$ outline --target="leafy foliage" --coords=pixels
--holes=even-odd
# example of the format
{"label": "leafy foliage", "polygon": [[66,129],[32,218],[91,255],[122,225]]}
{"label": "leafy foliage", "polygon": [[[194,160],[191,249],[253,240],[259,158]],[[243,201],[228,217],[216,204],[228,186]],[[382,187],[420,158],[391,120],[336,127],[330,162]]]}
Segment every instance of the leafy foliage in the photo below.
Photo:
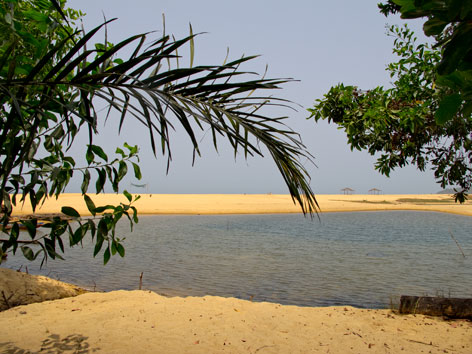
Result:
{"label": "leafy foliage", "polygon": [[[2,223],[7,239],[0,239],[3,253],[17,250],[20,244],[25,258],[34,259],[41,253],[45,257],[60,258],[59,250],[64,252],[63,234],[69,235],[70,246],[78,244],[89,231],[95,243],[94,257],[102,250],[105,264],[116,253],[123,256],[125,252],[120,239],[115,236],[115,224],[125,215],[132,225],[138,221],[133,196],[124,191],[129,204],[97,206],[86,193],[94,177],[96,193],[102,193],[107,182],[115,192],[119,192],[119,183],[131,167],[136,178],[141,179],[137,147],[127,145],[116,149],[116,158],[111,160],[100,146],[93,144],[93,137],[98,131],[99,116],[96,105],[105,102],[108,108],[105,118],[112,117],[111,112],[118,111],[120,131],[125,119],[135,119],[147,127],[152,151],[166,156],[170,164],[171,158],[169,131],[180,125],[191,140],[195,156],[200,155],[198,131],[210,130],[214,147],[218,147],[218,136],[226,137],[236,153],[241,152],[246,156],[263,154],[260,145],[266,148],[282,174],[294,201],[299,203],[304,213],[314,213],[318,206],[309,184],[307,172],[299,160],[310,157],[297,134],[285,126],[283,117],[268,117],[262,112],[265,106],[290,107],[290,103],[259,92],[279,88],[287,79],[256,78],[246,81],[237,81],[253,74],[239,70],[240,66],[255,57],[245,57],[220,65],[180,67],[177,52],[188,44],[193,63],[194,37],[191,28],[189,37],[176,40],[166,35],[148,42],[148,34],[135,35],[114,45],[107,41],[91,46],[96,34],[112,21],[103,24],[88,32],[78,31],[73,24],[82,14],[65,8],[65,1],[29,1],[11,0],[0,5],[0,24],[3,42],[0,52],[0,138],[3,143],[0,153]],[[11,217],[13,206],[29,197],[34,209],[48,197],[61,195],[74,174],[81,174],[83,199],[94,218],[82,218],[74,208],[66,206],[61,210],[67,218],[55,216],[42,226],[34,216],[31,220],[16,220]],[[81,167],[67,154],[81,128],[89,131],[89,142],[85,157],[87,165]],[[19,236],[20,222],[27,230],[31,238],[26,240]],[[35,230],[38,226],[49,231],[38,238]],[[132,53],[128,59],[119,58],[130,49]],[[30,245],[39,247],[35,254]],[[77,222],[72,227],[69,220]]]}
{"label": "leafy foliage", "polygon": [[456,193],[456,199],[462,202],[466,197],[466,192],[472,186],[471,119],[456,112],[452,118],[443,119],[438,125],[438,110],[441,115],[443,97],[450,97],[448,88],[436,86],[436,67],[441,59],[440,51],[425,44],[416,44],[413,32],[406,27],[391,26],[388,32],[395,37],[393,52],[399,57],[398,61],[388,65],[387,70],[395,81],[391,90],[378,87],[367,91],[363,91],[353,86],[338,85],[330,89],[323,99],[318,99],[313,109],[309,109],[314,120],[326,119],[335,123],[346,132],[351,149],[366,150],[372,155],[381,154],[374,166],[378,171],[388,176],[392,169],[414,163],[422,171],[430,164],[434,170],[436,178],[443,188],[449,185],[459,185],[462,189]]}
{"label": "leafy foliage", "polygon": [[440,102],[435,116],[438,124],[442,124],[451,119],[457,114],[469,117],[472,113],[472,0],[389,0],[386,4],[379,4],[381,12],[385,14],[400,12],[402,18],[407,19],[427,17],[423,27],[424,33],[428,36],[433,36],[437,41],[436,46],[441,49],[441,60],[436,64],[437,76],[436,84],[448,90]]}

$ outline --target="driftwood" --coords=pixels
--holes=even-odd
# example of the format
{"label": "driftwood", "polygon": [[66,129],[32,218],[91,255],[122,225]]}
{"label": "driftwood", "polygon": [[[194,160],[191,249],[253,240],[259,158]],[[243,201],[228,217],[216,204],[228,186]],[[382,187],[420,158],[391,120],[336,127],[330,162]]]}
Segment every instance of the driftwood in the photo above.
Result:
{"label": "driftwood", "polygon": [[408,296],[401,296],[399,312],[402,314],[420,314],[434,316],[443,316],[456,319],[468,319],[472,320],[472,299],[456,298],[428,297]]}

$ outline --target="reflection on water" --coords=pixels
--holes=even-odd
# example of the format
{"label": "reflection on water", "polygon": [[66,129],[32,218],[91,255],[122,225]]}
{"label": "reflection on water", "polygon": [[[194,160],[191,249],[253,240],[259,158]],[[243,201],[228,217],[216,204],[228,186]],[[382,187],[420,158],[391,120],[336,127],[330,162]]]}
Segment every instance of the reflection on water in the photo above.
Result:
{"label": "reflection on water", "polygon": [[[49,261],[46,267],[39,271],[39,262],[31,263],[19,256],[11,257],[3,266],[17,269],[22,265],[28,265],[30,273],[47,275],[65,281],[100,290],[133,289],[138,288],[140,272],[144,272],[143,287],[166,295],[218,295],[306,306],[351,305],[362,307],[387,307],[391,299],[403,294],[418,295],[440,295],[460,297],[472,297],[472,217],[426,212],[401,211],[397,212],[367,212],[322,214],[320,221],[293,214],[274,215],[154,216],[142,216],[134,232],[130,233],[127,223],[119,224],[119,233],[127,238],[125,242],[126,258],[113,257],[107,266],[103,266],[102,257],[92,258],[93,249],[88,245],[70,250],[66,255],[66,261]],[[453,233],[466,255],[465,260],[448,232]]]}

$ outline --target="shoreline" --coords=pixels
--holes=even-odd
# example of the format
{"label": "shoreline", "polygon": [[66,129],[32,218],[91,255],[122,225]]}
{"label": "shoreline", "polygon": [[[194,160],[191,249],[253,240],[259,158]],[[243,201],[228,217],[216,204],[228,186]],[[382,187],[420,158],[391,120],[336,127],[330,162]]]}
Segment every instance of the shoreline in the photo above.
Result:
{"label": "shoreline", "polygon": [[[1,290],[7,295],[20,289],[44,295],[59,294],[56,298],[44,298],[42,302],[14,307],[0,313],[0,322],[9,324],[0,332],[0,352],[38,352],[42,351],[68,353],[78,352],[151,353],[319,353],[343,354],[348,353],[417,353],[421,352],[440,353],[470,353],[472,349],[472,322],[464,320],[449,320],[421,315],[401,315],[390,310],[362,309],[349,306],[315,307],[305,307],[265,302],[258,302],[213,296],[193,297],[165,297],[153,292],[142,290],[80,293],[77,288],[69,284],[0,268],[0,275],[10,281],[0,284]],[[74,297],[61,298],[63,289],[75,291]]]}
{"label": "shoreline", "polygon": [[[140,194],[141,198],[133,204],[138,210],[138,215],[180,214],[187,215],[250,214],[301,213],[301,208],[292,201],[290,195],[282,194]],[[472,216],[472,202],[467,201],[463,204],[455,203],[451,195],[431,194],[366,195],[356,194],[352,195],[320,194],[315,196],[320,207],[319,214],[334,212],[376,211],[410,210],[419,211],[430,211]],[[46,200],[44,204],[38,207],[35,215],[61,213],[61,206],[72,206],[83,216],[91,216],[80,193],[63,193],[57,200],[53,197]],[[127,199],[121,194],[112,194],[89,194],[96,206],[111,204],[128,203]],[[13,211],[13,216],[21,216],[33,214],[29,201],[25,201],[24,205],[18,204]]]}

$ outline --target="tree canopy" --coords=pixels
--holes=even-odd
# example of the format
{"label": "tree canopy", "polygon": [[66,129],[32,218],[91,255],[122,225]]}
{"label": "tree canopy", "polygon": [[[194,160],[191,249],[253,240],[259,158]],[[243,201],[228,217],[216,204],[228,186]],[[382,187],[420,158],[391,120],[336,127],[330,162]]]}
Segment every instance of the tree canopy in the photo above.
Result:
{"label": "tree canopy", "polygon": [[463,114],[466,118],[472,114],[472,0],[389,0],[386,4],[379,4],[380,11],[386,15],[399,12],[403,19],[428,18],[423,27],[424,32],[427,36],[431,36],[436,39],[435,47],[441,50],[441,58],[436,67],[436,85],[445,87],[448,91],[442,99],[435,113],[436,121],[440,124],[451,119],[457,114]]}
{"label": "tree canopy", "polygon": [[[437,181],[442,187],[451,186],[461,187],[456,192],[456,200],[464,202],[467,191],[472,187],[471,118],[472,110],[470,84],[470,46],[466,45],[472,36],[466,40],[464,35],[469,29],[468,19],[471,14],[470,8],[462,5],[470,2],[419,1],[395,0],[378,6],[385,15],[399,11],[404,18],[429,17],[424,27],[426,34],[435,35],[435,44],[429,45],[424,43],[418,44],[413,32],[407,27],[391,26],[388,34],[394,38],[393,53],[400,59],[386,67],[393,81],[392,88],[377,87],[369,90],[361,90],[355,86],[340,84],[330,89],[323,99],[317,99],[314,108],[309,110],[314,120],[325,119],[333,122],[346,132],[351,149],[366,150],[372,155],[379,156],[374,168],[388,176],[395,168],[414,163],[421,171],[431,166]],[[453,11],[446,16],[445,11],[450,7]]]}
{"label": "tree canopy", "polygon": [[[39,257],[62,258],[60,253],[64,251],[64,234],[71,246],[79,244],[88,233],[95,243],[94,256],[102,251],[105,263],[116,253],[124,257],[125,251],[121,239],[115,233],[116,222],[126,216],[131,226],[138,221],[133,196],[124,189],[128,204],[96,206],[88,194],[91,182],[95,181],[95,193],[102,193],[107,182],[118,193],[121,180],[131,169],[137,179],[141,178],[138,147],[125,144],[116,148],[115,157],[109,157],[101,147],[92,143],[100,121],[118,116],[120,130],[125,120],[132,119],[147,127],[151,147],[154,153],[166,156],[171,161],[169,131],[179,127],[192,141],[194,156],[200,155],[198,132],[211,132],[213,145],[217,150],[220,137],[225,138],[237,153],[242,153],[245,157],[263,154],[262,146],[266,149],[278,168],[295,202],[299,203],[303,212],[313,214],[319,207],[309,184],[309,176],[300,161],[310,157],[298,135],[284,124],[287,117],[268,116],[264,112],[265,106],[292,107],[292,103],[265,93],[277,89],[290,79],[267,79],[239,69],[255,57],[244,57],[218,65],[192,66],[195,36],[190,26],[188,37],[177,39],[165,34],[155,39],[152,34],[136,34],[114,45],[108,42],[105,29],[112,27],[113,19],[89,31],[80,30],[74,23],[84,14],[67,8],[65,0],[11,0],[0,3],[0,34],[2,41],[0,52],[0,141],[1,225],[4,238],[0,238],[2,255],[21,249],[25,257],[31,260]],[[62,207],[63,216],[53,216],[42,225],[35,216],[19,220],[12,217],[13,206],[29,198],[34,210],[47,198],[61,195],[73,176],[82,178],[81,190],[92,218],[82,218],[75,209],[69,206]],[[80,130],[87,130],[89,138],[85,158],[86,164],[80,167],[68,152]],[[182,67],[179,63],[179,52],[186,48],[190,56],[190,67]],[[101,115],[96,105],[106,102],[107,111]],[[97,35],[104,32],[105,39],[95,44]],[[22,226],[26,228],[28,237],[19,233]]]}

